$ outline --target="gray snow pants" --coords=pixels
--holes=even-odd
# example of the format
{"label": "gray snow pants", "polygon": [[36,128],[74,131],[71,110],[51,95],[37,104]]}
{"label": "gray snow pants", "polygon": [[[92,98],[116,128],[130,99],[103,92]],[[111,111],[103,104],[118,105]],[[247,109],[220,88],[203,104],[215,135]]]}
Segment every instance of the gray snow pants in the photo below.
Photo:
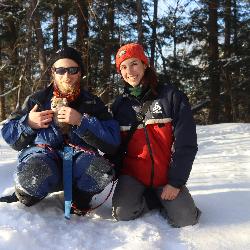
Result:
{"label": "gray snow pants", "polygon": [[[145,193],[146,187],[141,183],[132,177],[125,175],[121,175],[118,180],[114,193],[112,201],[113,215],[117,221],[125,221],[132,220],[149,211],[149,207],[145,197]],[[182,227],[190,225],[195,225],[198,221],[201,213],[199,209],[195,206],[194,202],[186,186],[183,186],[180,191],[176,199],[170,201],[161,199],[162,187],[154,188],[155,195],[155,199],[157,199],[160,206],[158,206],[162,214],[168,221],[171,226],[176,227]]]}

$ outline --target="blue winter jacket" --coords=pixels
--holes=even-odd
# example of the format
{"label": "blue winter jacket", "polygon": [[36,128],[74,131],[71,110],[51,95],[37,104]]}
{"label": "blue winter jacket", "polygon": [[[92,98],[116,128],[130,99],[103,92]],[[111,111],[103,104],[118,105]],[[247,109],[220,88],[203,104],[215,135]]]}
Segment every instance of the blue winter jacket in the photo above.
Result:
{"label": "blue winter jacket", "polygon": [[[83,90],[81,90],[80,96],[68,105],[82,114],[88,114],[88,116],[83,116],[80,126],[71,126],[70,130],[68,134],[67,143],[93,150],[97,152],[99,150],[105,153],[112,154],[116,151],[120,141],[119,125],[112,117],[103,103],[99,98]],[[48,128],[35,130],[30,127],[27,121],[29,113],[36,103],[38,106],[38,111],[50,109],[51,101],[53,94],[53,85],[50,86],[27,97],[21,109],[12,114],[2,128],[2,135],[5,141],[14,149],[19,151],[29,146],[40,144],[45,144],[55,149],[62,149],[65,143],[63,136],[59,128],[52,122]]]}

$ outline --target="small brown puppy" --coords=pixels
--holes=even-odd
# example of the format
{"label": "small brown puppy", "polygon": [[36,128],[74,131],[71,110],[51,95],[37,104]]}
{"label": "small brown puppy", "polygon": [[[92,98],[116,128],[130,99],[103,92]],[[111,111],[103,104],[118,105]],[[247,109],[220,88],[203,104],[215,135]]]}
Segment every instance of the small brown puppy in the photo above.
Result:
{"label": "small brown puppy", "polygon": [[68,106],[68,102],[66,98],[62,98],[54,96],[53,96],[51,100],[51,108],[54,112],[54,114],[53,119],[55,123],[60,129],[62,133],[63,134],[67,134],[69,132],[70,126],[69,124],[63,122],[59,122],[58,119],[58,111],[59,111],[61,107],[66,107]]}

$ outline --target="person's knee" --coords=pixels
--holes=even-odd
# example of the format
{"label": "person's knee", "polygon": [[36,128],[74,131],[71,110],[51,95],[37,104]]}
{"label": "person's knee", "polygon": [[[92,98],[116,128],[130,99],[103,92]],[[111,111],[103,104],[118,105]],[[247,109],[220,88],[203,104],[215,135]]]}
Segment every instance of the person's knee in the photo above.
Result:
{"label": "person's knee", "polygon": [[77,184],[78,188],[86,192],[94,193],[98,193],[105,189],[105,187],[109,185],[112,181],[114,176],[114,171],[112,167],[107,160],[100,156],[88,156],[82,155],[77,158],[77,159],[74,164],[74,175],[77,179]]}
{"label": "person's knee", "polygon": [[139,210],[134,208],[122,207],[122,206],[120,207],[113,207],[113,209],[112,213],[114,218],[118,221],[126,221],[133,220],[137,218],[141,215],[141,212],[139,208]]}
{"label": "person's knee", "polygon": [[33,156],[25,162],[20,163],[17,171],[15,180],[16,186],[19,190],[25,190],[25,193],[33,197],[37,197],[40,199],[46,196],[56,186],[59,181],[58,178],[58,174],[53,173],[52,168],[55,164],[51,159],[38,156],[37,157]]}
{"label": "person's knee", "polygon": [[143,213],[148,211],[148,210],[144,197],[141,197],[141,199],[128,199],[128,197],[122,197],[116,198],[118,197],[113,197],[112,203],[113,205],[113,209],[112,213],[114,218],[119,221],[126,221],[133,220],[137,218],[143,214]]}
{"label": "person's knee", "polygon": [[189,226],[197,224],[201,213],[199,209],[195,207],[191,209],[187,207],[178,208],[178,209],[171,213],[167,213],[164,211],[163,213],[167,219],[171,226],[176,227],[182,227]]}
{"label": "person's knee", "polygon": [[188,189],[184,186],[180,191],[176,199],[175,199],[171,201],[161,201],[163,206],[162,213],[168,220],[169,223],[174,227],[182,227],[187,226],[194,225],[198,222],[200,215],[200,211],[196,206],[192,197],[190,194]]}

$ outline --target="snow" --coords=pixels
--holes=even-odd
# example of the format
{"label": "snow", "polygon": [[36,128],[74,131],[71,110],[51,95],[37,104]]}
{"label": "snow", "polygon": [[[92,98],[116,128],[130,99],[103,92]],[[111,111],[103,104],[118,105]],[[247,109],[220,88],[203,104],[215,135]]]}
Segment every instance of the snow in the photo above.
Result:
{"label": "snow", "polygon": [[[100,207],[83,217],[74,215],[70,221],[64,219],[63,206],[63,197],[62,192],[52,194],[38,204],[32,207],[26,207],[20,203],[0,203],[0,249],[6,250],[47,249],[55,250],[60,249],[89,250],[102,249],[153,250],[157,249],[178,250],[191,249],[224,250],[245,250],[250,249],[250,124],[217,124],[206,126],[197,126],[199,150],[187,185],[197,205],[202,211],[199,224],[178,229],[170,227],[157,211],[153,211],[138,219],[126,222],[116,222],[111,216],[111,197]],[[13,174],[15,170],[17,153],[8,147],[0,137],[0,195],[13,193]],[[105,199],[110,189],[110,185],[103,193],[95,197],[92,205],[97,205]]]}

